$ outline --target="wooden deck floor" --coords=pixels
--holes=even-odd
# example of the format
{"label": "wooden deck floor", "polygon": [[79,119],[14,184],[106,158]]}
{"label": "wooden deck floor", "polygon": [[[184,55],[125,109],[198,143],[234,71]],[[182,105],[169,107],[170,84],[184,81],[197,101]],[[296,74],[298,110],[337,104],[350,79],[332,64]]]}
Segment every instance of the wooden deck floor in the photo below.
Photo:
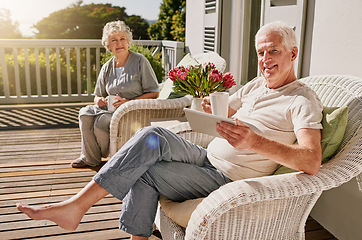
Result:
{"label": "wooden deck floor", "polygon": [[[74,169],[70,167],[70,162],[80,155],[80,134],[79,129],[75,127],[70,128],[58,127],[54,124],[49,130],[44,127],[36,128],[27,127],[27,130],[0,130],[0,240],[11,239],[95,239],[99,240],[106,239],[131,239],[128,234],[118,229],[118,219],[121,208],[121,202],[113,197],[108,196],[99,202],[86,214],[77,230],[73,232],[66,231],[49,221],[32,221],[25,215],[17,211],[15,204],[19,202],[34,204],[40,204],[57,202],[68,198],[76,193],[85,186],[96,172],[91,169]],[[310,217],[306,226],[306,240],[317,240],[336,239],[315,221]],[[160,238],[154,235],[150,238],[155,240]]]}

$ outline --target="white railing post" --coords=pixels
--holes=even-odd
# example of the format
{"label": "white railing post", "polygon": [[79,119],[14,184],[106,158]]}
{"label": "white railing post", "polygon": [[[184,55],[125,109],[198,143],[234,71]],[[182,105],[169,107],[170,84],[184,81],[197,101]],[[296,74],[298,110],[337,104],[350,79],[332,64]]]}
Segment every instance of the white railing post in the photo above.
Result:
{"label": "white railing post", "polygon": [[20,88],[20,80],[19,71],[18,56],[17,49],[15,48],[13,48],[13,52],[14,68],[15,82],[15,86],[16,96],[19,97],[20,97],[21,93]]}
{"label": "white railing post", "polygon": [[184,43],[182,42],[177,42],[173,41],[163,40],[162,43],[162,53],[163,65],[166,74],[174,67],[175,67],[182,58],[184,54]]}
{"label": "white railing post", "polygon": [[59,98],[62,94],[61,83],[61,71],[60,66],[61,68],[60,61],[60,55],[59,48],[56,48],[56,61],[57,77],[57,94]]}
{"label": "white railing post", "polygon": [[[87,82],[87,92],[89,96],[91,93],[91,71],[90,67],[88,67],[86,68]],[[90,58],[90,49],[88,46],[86,49],[86,60],[87,66],[90,66],[91,65]]]}
{"label": "white railing post", "polygon": [[49,48],[45,48],[45,52],[46,66],[46,72],[47,92],[47,96],[50,97],[52,96],[52,89],[51,78],[50,67],[49,52]]}
{"label": "white railing post", "polygon": [[7,65],[6,60],[4,48],[0,48],[0,57],[2,73],[3,81],[3,87],[4,97],[9,99],[10,95],[9,81],[8,76]]}
{"label": "white railing post", "polygon": [[26,87],[27,97],[30,98],[31,96],[31,91],[30,74],[29,61],[28,48],[24,48],[24,61],[25,73],[25,77]]}
{"label": "white railing post", "polygon": [[36,84],[37,94],[38,98],[40,98],[42,94],[41,87],[41,80],[40,71],[39,54],[39,48],[36,48],[34,49],[35,53],[35,63],[36,79]]}
{"label": "white railing post", "polygon": [[71,96],[71,80],[70,63],[70,50],[67,46],[67,48],[65,48],[66,54],[66,64],[67,80],[67,96]]}

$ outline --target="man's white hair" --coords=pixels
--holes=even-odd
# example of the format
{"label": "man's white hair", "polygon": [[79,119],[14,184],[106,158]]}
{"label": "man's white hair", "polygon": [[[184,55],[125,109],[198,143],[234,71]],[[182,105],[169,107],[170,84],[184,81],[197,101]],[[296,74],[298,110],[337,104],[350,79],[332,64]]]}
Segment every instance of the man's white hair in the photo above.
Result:
{"label": "man's white hair", "polygon": [[257,46],[258,40],[258,39],[261,35],[270,34],[274,33],[279,35],[281,37],[281,41],[284,46],[288,49],[290,50],[294,47],[297,46],[297,41],[295,31],[289,26],[285,23],[281,21],[276,21],[268,23],[260,28],[255,36],[255,46]]}

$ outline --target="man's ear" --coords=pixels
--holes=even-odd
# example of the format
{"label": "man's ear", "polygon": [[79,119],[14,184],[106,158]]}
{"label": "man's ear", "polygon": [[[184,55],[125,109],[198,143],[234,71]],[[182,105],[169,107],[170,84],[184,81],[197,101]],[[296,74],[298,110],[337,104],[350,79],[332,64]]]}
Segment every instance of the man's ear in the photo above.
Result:
{"label": "man's ear", "polygon": [[294,61],[297,57],[298,53],[298,48],[295,46],[294,46],[291,51],[292,53],[292,59],[290,60]]}

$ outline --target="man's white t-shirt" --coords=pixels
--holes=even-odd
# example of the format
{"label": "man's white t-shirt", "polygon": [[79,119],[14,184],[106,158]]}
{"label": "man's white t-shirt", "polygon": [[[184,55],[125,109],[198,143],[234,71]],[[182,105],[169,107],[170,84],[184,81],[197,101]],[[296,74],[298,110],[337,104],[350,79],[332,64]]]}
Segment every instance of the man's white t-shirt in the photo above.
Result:
{"label": "man's white t-shirt", "polygon": [[[293,144],[296,140],[296,133],[300,128],[322,129],[321,123],[323,106],[316,93],[304,84],[298,81],[293,82],[276,89],[271,89],[266,87],[266,81],[262,76],[251,81],[232,95],[229,99],[229,106],[237,111],[233,117],[252,125],[257,129],[256,132],[265,137],[286,144]],[[209,145],[207,149],[209,161],[215,167],[221,171],[233,181],[247,178],[258,177],[272,174],[278,166],[277,163],[251,151],[244,149],[237,149],[230,145],[225,139],[219,138],[215,138]]]}

